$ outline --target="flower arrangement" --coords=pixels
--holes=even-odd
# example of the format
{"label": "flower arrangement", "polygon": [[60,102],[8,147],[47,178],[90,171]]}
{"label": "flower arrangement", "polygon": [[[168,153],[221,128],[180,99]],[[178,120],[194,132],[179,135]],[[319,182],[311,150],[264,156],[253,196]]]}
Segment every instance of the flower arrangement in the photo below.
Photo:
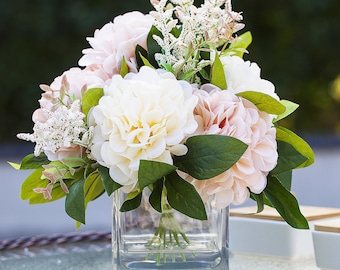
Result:
{"label": "flower arrangement", "polygon": [[170,207],[192,218],[203,220],[207,218],[204,203],[211,199],[215,208],[224,208],[232,204],[241,204],[250,198],[256,201],[260,213],[265,204],[276,208],[286,222],[295,228],[308,228],[308,223],[301,213],[297,201],[290,191],[292,169],[308,166],[313,163],[313,152],[306,142],[291,131],[279,125],[279,121],[297,109],[297,104],[280,98],[276,93],[274,85],[260,76],[260,69],[257,64],[243,59],[252,40],[250,32],[235,34],[244,27],[241,13],[233,12],[230,0],[205,0],[201,6],[196,7],[193,0],[151,0],[155,10],[146,15],[136,11],[121,15],[94,32],[94,36],[87,39],[91,47],[84,50],[78,66],[66,71],[49,85],[40,85],[43,93],[39,101],[40,107],[33,114],[33,134],[21,133],[18,138],[36,143],[34,153],[25,157],[20,164],[10,163],[14,168],[22,170],[30,169],[34,170],[22,184],[21,198],[33,204],[50,202],[66,196],[65,209],[68,215],[77,221],[77,227],[85,223],[86,205],[104,193],[109,195],[120,190],[127,195],[119,211],[129,211],[137,208],[143,198],[142,193],[145,188],[150,190],[150,204],[158,213]]}

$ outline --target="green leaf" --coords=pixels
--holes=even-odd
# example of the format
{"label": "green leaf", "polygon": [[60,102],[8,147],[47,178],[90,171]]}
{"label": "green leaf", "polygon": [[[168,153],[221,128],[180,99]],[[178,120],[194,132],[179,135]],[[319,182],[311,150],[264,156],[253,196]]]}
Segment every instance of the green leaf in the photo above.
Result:
{"label": "green leaf", "polygon": [[223,65],[219,57],[217,52],[216,51],[215,58],[215,59],[211,69],[211,83],[223,90],[226,89],[227,89],[226,77],[225,76]]}
{"label": "green leaf", "polygon": [[190,70],[186,72],[180,76],[180,79],[183,80],[188,80],[196,74],[198,72],[195,70]]}
{"label": "green leaf", "polygon": [[154,183],[158,180],[162,179],[165,176],[173,172],[177,169],[176,167],[169,164],[155,161],[147,160],[141,160],[140,163],[138,173],[138,179],[140,190],[142,190],[147,186]]}
{"label": "green leaf", "polygon": [[103,184],[102,179],[100,175],[96,170],[95,172],[91,173],[86,179],[84,187],[85,199],[85,208],[89,202],[94,200],[103,194],[105,190]]}
{"label": "green leaf", "polygon": [[[94,172],[91,174],[86,178],[84,187],[85,201],[84,212],[86,212],[86,209],[89,202],[94,200],[104,193],[104,189],[103,184],[101,178],[101,177],[98,172]],[[82,222],[77,221],[76,224],[76,229],[79,229],[82,223]]]}
{"label": "green leaf", "polygon": [[287,190],[291,190],[292,182],[292,170],[289,170],[282,173],[275,175],[275,179],[276,177],[280,182]]}
{"label": "green leaf", "polygon": [[[104,92],[102,88],[91,88],[93,89],[88,89],[84,94],[83,98],[82,99],[82,111],[86,116],[86,118],[90,109],[95,106],[98,105],[100,99],[104,94]],[[85,120],[86,123],[86,119]]]}
{"label": "green leaf", "polygon": [[43,164],[44,165],[49,164],[50,162],[47,158],[45,154],[42,153],[38,156],[33,155],[35,154],[30,154],[24,157],[21,162],[20,164],[12,163],[13,162],[8,162],[12,167],[18,170],[28,170],[41,168]]}
{"label": "green leaf", "polygon": [[232,167],[240,158],[248,147],[246,144],[235,138],[221,135],[201,135],[197,136],[194,136],[187,139],[186,143],[188,150],[187,154],[183,156],[174,156],[174,165],[178,167],[182,171],[187,173],[199,180],[209,179],[222,173]]}
{"label": "green leaf", "polygon": [[122,58],[122,62],[121,66],[120,75],[124,78],[127,73],[128,75],[129,69],[124,56]]}
{"label": "green leaf", "polygon": [[238,93],[237,96],[239,96],[248,100],[254,104],[259,110],[266,112],[269,114],[281,115],[282,114],[286,111],[286,107],[279,101],[269,95],[260,92],[252,91],[246,91],[244,92]]}
{"label": "green leaf", "polygon": [[277,122],[282,119],[293,113],[299,106],[299,105],[293,102],[286,100],[280,100],[281,104],[286,108],[285,112],[277,116],[273,121],[274,123]]}
{"label": "green leaf", "polygon": [[8,162],[10,161],[6,162],[14,168],[14,169],[19,170],[20,170],[20,164],[12,162]]}
{"label": "green leaf", "polygon": [[153,189],[149,197],[149,202],[154,209],[160,213],[162,212],[162,208],[161,204],[162,200],[162,193],[163,189],[164,181],[162,178],[161,180],[159,180],[153,184]]}
{"label": "green leaf", "polygon": [[65,158],[61,160],[62,163],[69,168],[77,168],[82,167],[87,165],[87,161],[81,158]]}
{"label": "green leaf", "polygon": [[294,228],[303,229],[308,229],[309,227],[308,223],[306,219],[302,214],[299,208],[298,202],[294,196],[274,177],[269,177],[266,189],[263,191],[270,202],[276,209],[284,220],[291,226]]}
{"label": "green leaf", "polygon": [[120,209],[121,212],[125,212],[133,210],[139,207],[139,206],[141,202],[142,197],[142,193],[137,191],[136,191],[129,194],[126,199],[122,205]]}
{"label": "green leaf", "polygon": [[229,48],[222,54],[224,55],[227,53],[233,52],[232,56],[233,55],[234,55],[238,56],[242,58],[245,51],[252,41],[252,37],[251,32],[248,31],[239,36],[234,42],[230,44]]}
{"label": "green leaf", "polygon": [[158,64],[156,60],[155,59],[155,54],[157,53],[161,53],[161,48],[154,38],[152,37],[155,35],[160,37],[163,38],[163,36],[161,32],[154,26],[152,26],[148,34],[147,39],[147,55],[143,54],[144,56],[148,58],[150,62],[154,67],[158,67]]}
{"label": "green leaf", "polygon": [[174,72],[173,67],[169,64],[166,63],[162,65],[162,69],[163,68],[168,72],[174,73],[172,72]]}
{"label": "green leaf", "polygon": [[66,197],[65,204],[65,210],[68,215],[75,220],[83,224],[85,224],[85,194],[84,189],[85,179],[81,179],[79,180],[69,187],[69,192]]}
{"label": "green leaf", "polygon": [[42,180],[41,178],[43,170],[43,168],[39,168],[41,169],[37,169],[30,174],[23,183],[21,187],[21,189],[20,198],[23,200],[27,200],[35,196],[36,195],[38,195],[42,197],[42,194],[38,194],[32,190],[35,188],[40,187],[46,187],[46,186],[50,181],[46,179],[47,180]]}
{"label": "green leaf", "polygon": [[281,141],[277,141],[277,145],[278,149],[277,149],[279,156],[276,167],[271,171],[271,174],[276,175],[284,172],[289,171],[298,167],[302,164],[307,160],[307,158],[297,151],[291,144]]}
{"label": "green leaf", "polygon": [[207,220],[207,217],[204,204],[200,196],[193,185],[192,185],[183,179],[175,172],[166,177],[165,184],[167,192],[167,200],[171,207],[184,214],[190,217],[200,220]]}
{"label": "green leaf", "polygon": [[99,172],[103,182],[104,187],[109,197],[114,191],[115,191],[119,189],[119,188],[123,186],[117,183],[110,177],[109,173],[109,169],[105,167],[101,166],[98,168],[98,172]]}
{"label": "green leaf", "polygon": [[144,66],[147,66],[151,68],[155,69],[152,64],[151,64],[147,58],[145,58],[140,52],[140,56],[139,54],[141,60],[142,60]]}
{"label": "green leaf", "polygon": [[[51,200],[47,199],[45,199],[42,193],[37,193],[32,189],[39,188],[45,188],[50,182],[50,181],[46,179],[42,180],[41,178],[43,170],[43,168],[39,168],[41,169],[37,169],[30,174],[23,183],[21,187],[20,198],[23,200],[29,200],[30,205],[31,204],[36,204],[47,203],[52,202],[64,197],[66,194],[61,188],[59,183],[56,183],[53,187],[51,194],[52,195],[52,199]],[[71,181],[65,181],[65,184],[69,184],[67,183]]]}
{"label": "green leaf", "polygon": [[148,53],[144,48],[137,44],[136,47],[135,51],[136,61],[139,68],[143,66],[144,64],[142,58],[140,57],[141,55],[145,58],[147,59],[148,57]]}
{"label": "green leaf", "polygon": [[276,136],[277,140],[283,141],[292,145],[299,153],[307,158],[307,160],[299,166],[297,168],[307,167],[308,166],[314,163],[314,153],[311,147],[300,137],[291,131],[283,127],[279,126],[275,126],[276,130]]}
{"label": "green leaf", "polygon": [[206,69],[203,69],[199,70],[199,72],[203,79],[208,81],[209,79],[210,81],[210,77],[209,74]]}
{"label": "green leaf", "polygon": [[259,213],[263,211],[264,207],[264,194],[262,191],[260,194],[256,194],[252,192],[250,192],[250,198],[254,200],[257,204],[257,213]]}

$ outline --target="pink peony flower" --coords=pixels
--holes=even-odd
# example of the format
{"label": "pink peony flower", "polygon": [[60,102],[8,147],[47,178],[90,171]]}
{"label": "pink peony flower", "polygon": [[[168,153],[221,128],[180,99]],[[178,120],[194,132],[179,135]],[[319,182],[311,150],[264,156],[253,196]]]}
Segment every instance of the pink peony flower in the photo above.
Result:
{"label": "pink peony flower", "polygon": [[119,74],[121,67],[121,63],[123,55],[131,72],[137,73],[137,65],[135,55],[135,51],[136,45],[139,45],[146,49],[146,41],[148,33],[153,23],[153,18],[149,15],[145,15],[139,12],[134,11],[115,17],[114,21],[106,24],[102,28],[95,31],[94,36],[87,38],[92,48],[84,49],[83,51],[83,55],[79,61],[79,66],[88,66],[94,64],[102,66],[105,71],[110,77],[114,74]]}
{"label": "pink peony flower", "polygon": [[266,186],[266,176],[276,165],[278,157],[276,139],[276,131],[271,122],[271,117],[266,113],[258,110],[256,106],[247,100],[239,97],[226,90],[223,91],[212,85],[205,85],[193,93],[199,98],[199,100],[194,112],[196,120],[199,125],[196,134],[217,134],[235,137],[248,145],[248,148],[239,161],[231,168],[225,172],[209,180],[198,180],[186,175],[186,179],[193,184],[201,195],[204,201],[208,200],[210,196],[214,196],[215,204],[217,208],[223,208],[227,206],[231,203],[236,204],[240,204],[246,201],[250,196],[248,188],[255,193],[261,193]]}

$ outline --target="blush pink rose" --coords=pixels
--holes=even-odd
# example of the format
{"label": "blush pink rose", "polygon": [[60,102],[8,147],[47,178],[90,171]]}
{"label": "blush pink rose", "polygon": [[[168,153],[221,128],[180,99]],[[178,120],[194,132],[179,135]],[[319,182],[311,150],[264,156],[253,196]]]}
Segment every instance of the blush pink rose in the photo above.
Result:
{"label": "blush pink rose", "polygon": [[146,42],[148,33],[150,30],[154,20],[150,15],[145,15],[139,12],[134,11],[115,17],[114,21],[106,24],[100,29],[95,30],[94,37],[87,38],[88,41],[92,48],[83,49],[83,55],[79,61],[79,66],[101,65],[105,71],[110,76],[120,73],[122,58],[124,57],[130,71],[136,73],[137,71],[137,66],[135,54],[136,45],[139,45],[146,49]]}
{"label": "blush pink rose", "polygon": [[198,180],[186,175],[186,179],[194,185],[205,202],[213,195],[216,208],[223,208],[227,206],[231,203],[236,204],[240,204],[246,201],[249,197],[249,189],[256,194],[261,193],[266,186],[266,176],[276,165],[278,157],[276,139],[276,131],[271,122],[271,117],[266,113],[258,110],[256,106],[247,100],[239,97],[227,90],[222,91],[218,88],[211,85],[205,85],[193,93],[199,98],[199,100],[194,112],[195,118],[199,126],[195,134],[216,134],[230,136],[237,138],[247,144],[248,148],[240,159],[233,167],[221,174],[209,180]]}

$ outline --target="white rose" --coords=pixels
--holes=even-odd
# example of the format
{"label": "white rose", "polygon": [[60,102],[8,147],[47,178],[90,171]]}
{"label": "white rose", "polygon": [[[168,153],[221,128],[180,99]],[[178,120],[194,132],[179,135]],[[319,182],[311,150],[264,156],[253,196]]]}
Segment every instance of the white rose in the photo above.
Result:
{"label": "white rose", "polygon": [[124,186],[127,192],[136,186],[139,164],[140,160],[153,160],[173,164],[171,154],[182,155],[186,154],[187,148],[182,144],[185,137],[196,130],[197,124],[194,118],[193,111],[197,103],[197,97],[192,94],[192,88],[190,84],[184,81],[178,81],[173,74],[162,70],[154,70],[148,67],[142,67],[138,74],[130,73],[124,79],[119,75],[113,76],[111,83],[104,88],[105,94],[100,100],[98,105],[91,110],[89,124],[94,126],[93,146],[91,148],[91,154],[100,164],[109,168],[110,175],[114,181]]}
{"label": "white rose", "polygon": [[269,81],[261,78],[260,74],[261,70],[257,64],[253,62],[245,61],[241,58],[237,56],[225,56],[220,58],[223,65],[228,89],[235,94],[245,91],[254,91],[263,93],[271,96],[278,100],[280,100],[278,96],[275,92],[275,86]]}

